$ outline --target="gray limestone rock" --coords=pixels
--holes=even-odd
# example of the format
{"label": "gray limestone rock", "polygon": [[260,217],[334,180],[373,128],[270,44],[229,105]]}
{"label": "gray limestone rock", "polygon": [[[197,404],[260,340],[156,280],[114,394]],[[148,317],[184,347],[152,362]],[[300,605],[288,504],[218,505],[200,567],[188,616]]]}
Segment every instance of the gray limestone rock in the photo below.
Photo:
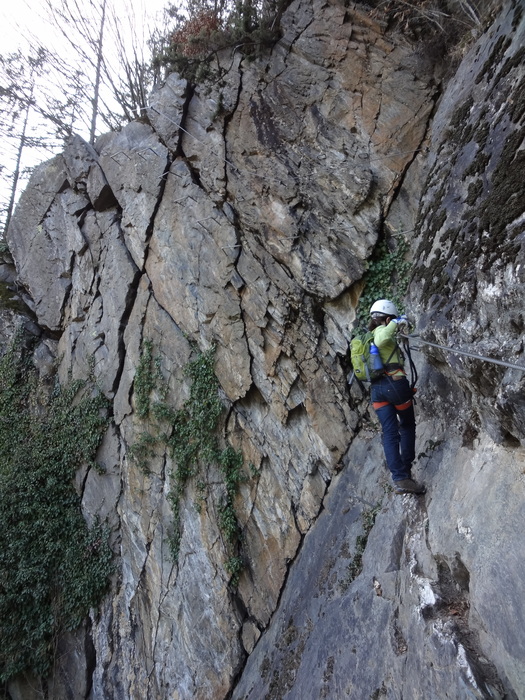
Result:
{"label": "gray limestone rock", "polygon": [[[523,609],[518,589],[502,589],[495,598],[493,583],[494,567],[501,567],[508,587],[522,578],[521,563],[512,554],[519,545],[510,543],[509,559],[494,545],[500,538],[501,515],[472,505],[486,498],[500,468],[507,473],[497,489],[506,494],[516,478],[504,449],[498,449],[485,473],[480,475],[468,450],[457,449],[457,435],[449,435],[447,449],[435,451],[419,463],[420,476],[433,485],[426,497],[397,496],[385,489],[387,477],[383,469],[378,436],[371,432],[353,444],[346,456],[344,470],[332,483],[321,513],[292,566],[278,608],[267,631],[260,638],[233,693],[233,698],[364,697],[445,697],[448,692],[459,698],[518,697],[523,686],[520,642],[511,630],[518,630]],[[419,424],[420,445],[437,438],[435,422]],[[523,518],[520,498],[504,498],[512,518]],[[488,450],[494,454],[495,445],[488,440],[478,453],[481,463]],[[476,486],[472,489],[472,468],[479,473]],[[497,643],[491,650],[487,645],[488,637]],[[482,600],[490,587],[493,599]],[[468,496],[459,501],[454,493]]]}
{"label": "gray limestone rock", "polygon": [[[112,422],[100,451],[102,473],[81,464],[75,482],[88,523],[100,516],[109,523],[117,570],[110,593],[84,629],[59,642],[72,651],[49,682],[59,700],[73,695],[122,700],[254,698],[520,698],[525,688],[520,524],[523,520],[523,374],[427,348],[418,358],[418,474],[430,488],[424,498],[393,496],[384,467],[378,424],[358,388],[347,388],[347,346],[369,259],[379,236],[407,234],[414,266],[408,302],[423,337],[523,363],[522,41],[525,21],[510,0],[462,61],[440,97],[428,65],[403,35],[393,35],[358,4],[295,0],[282,15],[282,40],[249,63],[238,50],[217,57],[222,81],[192,88],[174,73],[152,94],[145,118],[99,138],[94,149],[75,137],[62,155],[36,169],[6,235],[18,274],[13,282],[36,316],[36,364],[42,376],[49,375],[53,357],[59,357],[61,380],[93,374],[112,405]],[[228,567],[232,551],[219,525],[226,492],[224,472],[207,461],[179,489],[173,453],[158,439],[146,470],[132,456],[145,431],[155,438],[171,434],[169,426],[139,415],[137,370],[147,341],[151,343],[160,380],[149,399],[183,409],[192,389],[186,368],[199,352],[215,347],[215,368],[224,409],[218,436],[242,452],[245,467],[234,505],[241,535],[238,551],[243,567],[237,586]],[[2,309],[1,341],[6,345],[20,316]],[[12,697],[33,697],[26,681],[15,679],[8,688]],[[180,525],[180,554],[174,559],[168,543]],[[174,523],[173,496],[180,497],[180,523]]]}
{"label": "gray limestone rock", "polygon": [[[523,113],[520,98],[523,86],[522,48],[525,24],[518,8],[508,2],[487,36],[478,43],[461,65],[454,81],[444,95],[433,121],[425,188],[421,202],[418,233],[414,241],[416,267],[411,294],[426,337],[445,346],[523,366],[523,320],[519,291],[524,279],[522,146],[523,138]],[[525,374],[463,357],[428,348],[428,358],[467,394],[472,423],[481,424],[498,443],[523,443],[523,393]]]}
{"label": "gray limestone rock", "polygon": [[168,152],[150,126],[139,122],[132,122],[119,132],[111,133],[99,138],[96,145],[99,155],[98,162],[113,194],[122,211],[120,224],[126,244],[138,268],[142,269],[144,261],[146,242],[150,234],[154,215],[163,189],[168,167]]}
{"label": "gray limestone rock", "polygon": [[174,72],[169,74],[163,84],[150,94],[149,103],[146,113],[148,119],[162,143],[173,153],[177,150],[182,134],[181,128],[183,119],[183,112],[187,101],[188,85],[186,80]]}

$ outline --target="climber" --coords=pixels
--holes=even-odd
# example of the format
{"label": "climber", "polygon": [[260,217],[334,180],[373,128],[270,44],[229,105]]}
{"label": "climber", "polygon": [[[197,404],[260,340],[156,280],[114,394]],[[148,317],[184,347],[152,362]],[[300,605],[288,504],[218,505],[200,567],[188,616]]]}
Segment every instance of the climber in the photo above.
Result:
{"label": "climber", "polygon": [[368,329],[373,332],[373,341],[378,350],[385,372],[371,383],[371,401],[382,427],[382,439],[387,465],[391,473],[395,492],[401,494],[409,493],[416,494],[423,494],[427,489],[412,478],[411,469],[415,456],[415,438],[416,428],[413,401],[413,391],[407,379],[404,369],[404,358],[396,340],[398,330],[409,331],[409,324],[406,316],[400,316],[394,302],[384,299],[375,302],[370,309],[371,320]]}

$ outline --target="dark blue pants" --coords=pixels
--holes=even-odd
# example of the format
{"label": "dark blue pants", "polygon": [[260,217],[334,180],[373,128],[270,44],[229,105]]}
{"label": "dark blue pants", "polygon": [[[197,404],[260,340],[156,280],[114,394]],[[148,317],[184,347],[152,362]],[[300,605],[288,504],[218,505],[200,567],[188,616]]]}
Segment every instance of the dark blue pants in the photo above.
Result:
{"label": "dark blue pants", "polygon": [[383,445],[387,465],[392,475],[393,481],[399,481],[404,479],[411,478],[411,467],[415,457],[415,440],[416,428],[413,404],[413,393],[406,378],[395,380],[385,375],[372,383],[371,396],[373,404],[386,404],[379,407],[374,406],[377,415],[382,427],[383,437]]}

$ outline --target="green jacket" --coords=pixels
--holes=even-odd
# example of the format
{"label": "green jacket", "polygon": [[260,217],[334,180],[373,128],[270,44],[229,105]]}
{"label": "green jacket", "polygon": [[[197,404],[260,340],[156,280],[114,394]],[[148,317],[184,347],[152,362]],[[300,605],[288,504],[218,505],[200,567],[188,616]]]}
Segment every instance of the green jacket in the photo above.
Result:
{"label": "green jacket", "polygon": [[[378,348],[383,365],[394,364],[404,365],[404,358],[397,344],[396,335],[399,325],[392,320],[387,326],[378,326],[373,332],[375,344]],[[403,370],[397,370],[394,374],[404,373]]]}

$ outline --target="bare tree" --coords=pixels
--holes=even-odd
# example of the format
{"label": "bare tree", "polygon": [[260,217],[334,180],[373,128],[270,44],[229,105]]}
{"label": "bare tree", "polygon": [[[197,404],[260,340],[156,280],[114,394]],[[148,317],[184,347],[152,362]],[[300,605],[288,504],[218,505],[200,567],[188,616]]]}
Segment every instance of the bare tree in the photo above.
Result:
{"label": "bare tree", "polygon": [[28,166],[42,160],[42,156],[57,151],[65,137],[74,131],[93,143],[101,130],[115,129],[141,114],[155,77],[152,55],[158,40],[165,35],[161,28],[152,26],[152,16],[135,14],[136,3],[127,5],[124,11],[118,11],[112,0],[43,0],[40,20],[55,31],[54,39],[44,45],[41,38],[48,32],[31,33],[29,29],[18,31],[24,49],[0,56],[0,221],[10,219],[22,175]]}
{"label": "bare tree", "polygon": [[25,108],[22,123],[22,128],[19,138],[15,161],[15,166],[12,177],[11,189],[5,217],[5,231],[8,228],[12,215],[16,199],[17,190],[20,174],[23,152],[27,143],[26,141],[29,117],[31,106],[32,105],[28,102]]}
{"label": "bare tree", "polygon": [[[21,177],[29,166],[52,152],[61,145],[63,136],[70,131],[67,123],[69,113],[74,107],[74,98],[70,96],[66,101],[53,98],[46,92],[44,77],[49,69],[48,54],[43,50],[35,50],[26,55],[16,52],[0,57],[0,139],[2,146],[2,167],[0,171],[0,195],[1,217],[6,229],[12,215],[18,192]],[[28,151],[33,155],[28,158]]]}
{"label": "bare tree", "polygon": [[95,78],[93,88],[93,105],[91,118],[90,139],[90,143],[93,144],[95,140],[96,126],[98,111],[99,96],[100,90],[101,76],[103,61],[103,45],[106,16],[106,0],[102,0],[101,8],[101,14],[99,26],[99,33],[97,41],[93,46],[96,54],[96,63]]}
{"label": "bare tree", "polygon": [[[143,17],[137,18],[129,5],[127,14],[120,13],[110,0],[88,0],[87,4],[78,0],[44,0],[48,21],[56,27],[63,44],[67,46],[67,61],[58,53],[56,69],[71,90],[74,86],[83,93],[85,104],[84,113],[77,117],[83,121],[84,130],[89,122],[89,140],[93,143],[96,136],[98,122],[111,129],[135,118],[145,104],[154,76],[150,51],[153,28],[148,37],[143,30],[149,26]],[[72,65],[82,68],[82,73],[72,74]]]}

